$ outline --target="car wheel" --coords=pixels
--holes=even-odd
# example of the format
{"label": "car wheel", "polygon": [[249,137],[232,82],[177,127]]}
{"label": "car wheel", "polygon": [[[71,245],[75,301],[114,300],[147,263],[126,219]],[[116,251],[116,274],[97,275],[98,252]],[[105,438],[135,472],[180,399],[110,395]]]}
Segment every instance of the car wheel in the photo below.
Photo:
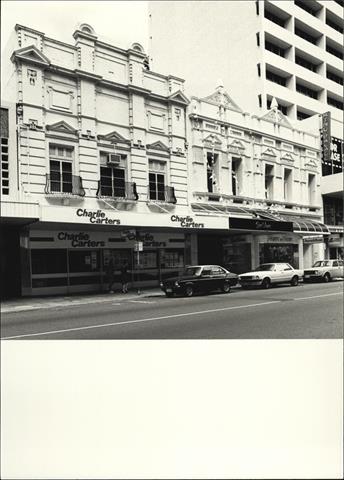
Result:
{"label": "car wheel", "polygon": [[231,287],[229,283],[228,282],[224,282],[223,286],[222,287],[222,292],[225,293],[229,293],[231,289]]}
{"label": "car wheel", "polygon": [[331,280],[331,277],[329,273],[328,272],[324,275],[323,280],[326,284],[327,283]]}
{"label": "car wheel", "polygon": [[267,289],[269,289],[271,285],[271,282],[269,278],[264,278],[264,280],[262,282],[262,288]]}
{"label": "car wheel", "polygon": [[294,276],[291,281],[291,286],[297,286],[299,282],[299,280],[298,276]]}
{"label": "car wheel", "polygon": [[192,285],[187,285],[185,289],[185,295],[188,297],[192,297],[193,295],[193,289]]}

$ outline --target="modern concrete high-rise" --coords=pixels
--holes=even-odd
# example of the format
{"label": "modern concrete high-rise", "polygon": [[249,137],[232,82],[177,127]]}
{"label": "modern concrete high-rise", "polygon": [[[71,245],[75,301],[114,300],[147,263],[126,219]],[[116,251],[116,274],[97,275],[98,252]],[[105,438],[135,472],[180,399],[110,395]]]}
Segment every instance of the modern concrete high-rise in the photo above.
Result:
{"label": "modern concrete high-rise", "polygon": [[154,1],[149,3],[150,29],[150,53],[152,69],[156,71],[171,69],[186,80],[186,88],[198,96],[207,95],[214,83],[214,77],[223,79],[225,88],[239,104],[249,112],[259,113],[268,107],[273,97],[277,99],[280,110],[292,120],[302,120],[315,114],[330,111],[334,123],[342,122],[343,112],[343,0],[303,0],[287,1],[250,0],[246,1],[182,1]]}
{"label": "modern concrete high-rise", "polygon": [[[344,79],[343,64],[344,0],[250,0],[242,1],[153,1],[149,3],[150,43],[150,67],[157,72],[169,69],[186,80],[186,92],[205,98],[217,79],[221,78],[225,88],[242,109],[259,116],[270,107],[274,97],[277,101],[279,110],[286,115],[296,128],[309,128],[322,133],[322,174],[321,185],[323,198],[324,220],[333,234],[328,243],[327,254],[334,256],[343,255],[344,249],[343,232],[343,87]],[[325,134],[323,123],[324,114],[329,121]],[[325,136],[328,150],[325,155]]]}

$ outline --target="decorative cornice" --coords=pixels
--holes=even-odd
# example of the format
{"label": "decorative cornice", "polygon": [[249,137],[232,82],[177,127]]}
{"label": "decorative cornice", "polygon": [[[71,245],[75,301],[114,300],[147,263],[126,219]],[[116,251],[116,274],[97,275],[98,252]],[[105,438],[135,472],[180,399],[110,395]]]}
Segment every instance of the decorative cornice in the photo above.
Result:
{"label": "decorative cornice", "polygon": [[129,140],[125,138],[117,132],[115,131],[113,131],[105,135],[97,135],[97,139],[100,140],[111,141],[109,142],[115,143],[130,144],[130,140]]}

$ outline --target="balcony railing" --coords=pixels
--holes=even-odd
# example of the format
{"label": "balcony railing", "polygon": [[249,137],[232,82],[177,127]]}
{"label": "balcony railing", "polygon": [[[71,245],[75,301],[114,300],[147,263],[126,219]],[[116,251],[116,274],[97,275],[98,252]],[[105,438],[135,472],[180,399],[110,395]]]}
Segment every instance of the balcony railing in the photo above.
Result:
{"label": "balcony railing", "polygon": [[76,196],[85,197],[85,191],[82,184],[82,177],[68,174],[64,174],[60,175],[55,173],[51,174],[46,174],[45,194],[55,196]]}
{"label": "balcony railing", "polygon": [[104,197],[115,200],[138,201],[138,196],[135,182],[124,182],[123,185],[114,187],[110,186],[102,185],[100,181],[98,181],[97,197],[100,198]]}
{"label": "balcony railing", "polygon": [[164,188],[160,190],[155,190],[148,188],[148,197],[149,201],[157,202],[161,202],[171,204],[175,204],[177,203],[177,199],[176,199],[174,187],[168,186],[164,186]]}

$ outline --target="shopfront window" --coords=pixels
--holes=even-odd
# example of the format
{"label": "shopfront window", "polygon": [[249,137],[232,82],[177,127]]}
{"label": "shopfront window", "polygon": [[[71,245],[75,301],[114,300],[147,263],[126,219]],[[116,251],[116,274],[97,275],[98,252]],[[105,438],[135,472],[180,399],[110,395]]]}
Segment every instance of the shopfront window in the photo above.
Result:
{"label": "shopfront window", "polygon": [[288,263],[294,267],[294,268],[298,268],[299,264],[299,259],[298,244],[260,244],[259,249],[259,264],[270,263]]}
{"label": "shopfront window", "polygon": [[69,269],[70,273],[91,272],[95,272],[100,270],[100,264],[99,251],[85,250],[69,250]]}
{"label": "shopfront window", "polygon": [[50,274],[67,273],[67,249],[32,249],[31,254],[32,274]]}
{"label": "shopfront window", "polygon": [[184,252],[182,249],[174,250],[167,250],[167,249],[161,252],[161,258],[160,262],[161,268],[183,268],[184,264]]}

